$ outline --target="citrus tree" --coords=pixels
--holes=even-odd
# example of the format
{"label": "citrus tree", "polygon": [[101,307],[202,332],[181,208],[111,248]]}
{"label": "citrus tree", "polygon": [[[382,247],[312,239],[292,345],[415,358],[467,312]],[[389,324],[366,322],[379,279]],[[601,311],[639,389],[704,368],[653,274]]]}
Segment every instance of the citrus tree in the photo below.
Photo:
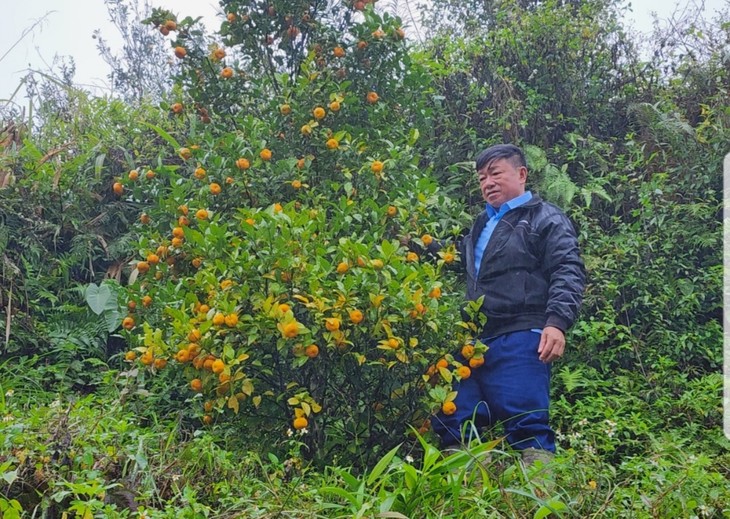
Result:
{"label": "citrus tree", "polygon": [[[170,12],[156,10],[148,23],[167,28],[172,46],[182,65],[177,99],[169,106],[174,132],[157,129],[166,142],[156,162],[139,164],[111,187],[121,199],[144,208],[139,217],[139,256],[130,266],[130,283],[125,295],[130,311],[123,323],[131,346],[125,359],[144,365],[143,374],[165,372],[168,380],[185,390],[202,422],[209,425],[235,414],[245,416],[244,425],[268,438],[297,429],[309,455],[323,459],[348,452],[367,457],[400,440],[410,425],[426,433],[433,410],[454,412],[452,380],[471,376],[471,368],[456,361],[451,354],[471,339],[477,324],[456,321],[461,292],[450,273],[459,261],[451,237],[461,229],[464,213],[439,187],[415,147],[421,134],[413,122],[422,117],[425,104],[418,93],[427,91],[427,75],[408,60],[401,20],[359,2],[332,10],[315,2],[223,2],[226,17],[217,36],[209,38],[197,32],[193,19],[177,20]],[[469,349],[473,368],[479,365],[485,346]]]}

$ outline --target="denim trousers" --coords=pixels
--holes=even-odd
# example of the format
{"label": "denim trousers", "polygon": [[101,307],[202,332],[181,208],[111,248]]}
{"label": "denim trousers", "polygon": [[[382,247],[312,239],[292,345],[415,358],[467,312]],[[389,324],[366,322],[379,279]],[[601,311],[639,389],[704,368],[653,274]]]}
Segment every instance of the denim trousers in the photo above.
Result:
{"label": "denim trousers", "polygon": [[[432,421],[434,431],[440,436],[443,447],[469,441],[480,435],[480,430],[503,424],[507,443],[515,449],[537,448],[555,452],[555,435],[549,424],[549,405],[550,365],[539,360],[537,351],[541,334],[526,330],[506,334],[484,341],[489,348],[485,355],[485,362],[481,367],[473,369],[470,378],[454,383],[454,390],[459,391],[455,400],[456,412],[449,416],[439,412]],[[455,358],[462,363],[468,363],[459,355]]]}

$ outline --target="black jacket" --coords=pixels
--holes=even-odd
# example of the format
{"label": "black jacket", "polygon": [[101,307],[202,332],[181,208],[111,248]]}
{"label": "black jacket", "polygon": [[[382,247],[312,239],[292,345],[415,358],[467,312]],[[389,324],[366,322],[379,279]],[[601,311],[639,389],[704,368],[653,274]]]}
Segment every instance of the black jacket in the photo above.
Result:
{"label": "black jacket", "polygon": [[466,272],[467,300],[475,300],[484,295],[482,310],[488,318],[481,337],[486,338],[514,331],[554,326],[565,332],[575,321],[581,304],[585,281],[585,269],[579,254],[578,242],[572,223],[559,208],[534,195],[530,201],[507,212],[498,223],[483,254],[479,276],[475,278],[474,247],[488,219],[486,210],[478,216],[469,234],[464,237],[460,244],[461,259]]}

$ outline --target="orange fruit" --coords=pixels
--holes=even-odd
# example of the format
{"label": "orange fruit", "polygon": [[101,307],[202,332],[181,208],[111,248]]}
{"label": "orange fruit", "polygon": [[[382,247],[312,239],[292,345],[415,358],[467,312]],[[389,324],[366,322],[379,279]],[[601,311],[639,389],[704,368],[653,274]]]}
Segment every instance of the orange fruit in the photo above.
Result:
{"label": "orange fruit", "polygon": [[127,351],[125,354],[125,360],[131,362],[137,359],[137,353],[134,351]]}
{"label": "orange fruit", "polygon": [[115,182],[113,185],[113,191],[116,195],[120,195],[122,194],[124,190],[124,186],[120,183],[119,182]]}
{"label": "orange fruit", "polygon": [[160,259],[156,254],[152,253],[147,255],[147,262],[153,265],[155,265],[159,263]]}
{"label": "orange fruit", "polygon": [[200,220],[204,220],[208,218],[208,213],[206,209],[199,209],[196,213],[196,218]]}
{"label": "orange fruit", "polygon": [[267,161],[271,160],[272,156],[272,152],[268,148],[264,148],[260,153],[259,155],[262,160]]}
{"label": "orange fruit", "polygon": [[296,179],[291,182],[291,186],[295,189],[299,190],[302,186],[302,182],[300,180]]}
{"label": "orange fruit", "polygon": [[426,247],[427,247],[433,243],[433,238],[432,236],[428,234],[424,234],[423,236],[422,234],[421,240]]}
{"label": "orange fruit", "polygon": [[372,260],[371,261],[371,266],[376,270],[380,270],[384,268],[384,264],[383,260],[379,259],[374,259]]}
{"label": "orange fruit", "polygon": [[283,326],[283,335],[287,338],[293,338],[297,336],[299,332],[297,322],[289,322]]}
{"label": "orange fruit", "polygon": [[338,46],[333,49],[333,55],[336,57],[344,57],[346,53],[344,49],[342,47]]}
{"label": "orange fruit", "polygon": [[349,265],[345,262],[340,262],[337,267],[335,271],[339,274],[343,274],[346,273],[349,269]]}
{"label": "orange fruit", "polygon": [[217,312],[213,317],[212,321],[213,325],[218,326],[222,326],[225,322],[225,315],[221,312]]}
{"label": "orange fruit", "polygon": [[200,379],[196,378],[191,380],[190,385],[191,389],[194,391],[198,392],[202,391],[202,386],[203,388],[202,382]]}
{"label": "orange fruit", "polygon": [[132,181],[136,181],[139,177],[139,172],[136,170],[131,170],[128,175],[129,180]]}
{"label": "orange fruit", "polygon": [[223,59],[226,55],[226,51],[222,48],[218,48],[213,51],[213,57],[214,59],[219,61]]}
{"label": "orange fruit", "polygon": [[401,28],[400,27],[395,29],[394,34],[395,38],[399,40],[403,40],[405,37],[405,31]]}
{"label": "orange fruit", "polygon": [[181,227],[175,227],[172,232],[172,236],[175,238],[184,238],[184,229]]}
{"label": "orange fruit", "polygon": [[217,359],[215,360],[214,360],[211,366],[213,373],[219,374],[223,372],[225,368],[225,364],[221,359]]}
{"label": "orange fruit", "polygon": [[428,296],[430,298],[437,299],[441,297],[441,288],[437,286],[435,287],[434,287],[429,291]]}
{"label": "orange fruit", "polygon": [[317,357],[319,353],[319,349],[317,345],[316,344],[312,344],[308,346],[307,346],[305,350],[305,355],[309,358],[313,358]]}
{"label": "orange fruit", "polygon": [[127,304],[128,308],[130,311],[134,311],[136,308],[137,304],[134,300],[130,300]]}
{"label": "orange fruit", "polygon": [[144,307],[150,307],[153,301],[151,296],[147,295],[142,298],[142,303]]}
{"label": "orange fruit", "polygon": [[255,220],[251,218],[247,218],[245,221],[248,225],[253,226],[255,225]]}
{"label": "orange fruit", "polygon": [[300,158],[297,162],[297,168],[301,170],[305,168],[306,164],[306,160],[304,158]]}
{"label": "orange fruit", "polygon": [[149,263],[145,261],[139,261],[136,267],[140,274],[144,274],[149,271],[150,267]]}
{"label": "orange fruit", "polygon": [[444,414],[448,416],[453,415],[456,411],[456,406],[451,400],[450,402],[446,402],[443,404],[441,409],[443,413]]}
{"label": "orange fruit", "polygon": [[203,407],[205,412],[209,412],[213,410],[214,404],[212,401],[206,401]]}
{"label": "orange fruit", "polygon": [[200,179],[201,179],[205,178],[206,174],[207,173],[205,169],[201,167],[199,167],[195,169],[194,174],[195,178]]}
{"label": "orange fruit", "polygon": [[396,338],[392,337],[388,339],[388,346],[394,349],[396,349],[400,346],[400,342]]}
{"label": "orange fruit", "polygon": [[155,359],[151,350],[147,350],[147,351],[143,353],[140,359],[140,362],[144,365],[152,365]]}
{"label": "orange fruit", "polygon": [[229,23],[233,23],[236,19],[236,14],[231,12],[226,15],[226,18]]}
{"label": "orange fruit", "polygon": [[152,221],[151,220],[150,216],[146,213],[142,213],[140,216],[140,221],[141,223],[146,225],[150,223]]}
{"label": "orange fruit", "polygon": [[224,372],[222,372],[221,374],[220,372],[218,379],[220,384],[225,384],[225,383],[230,381],[230,374],[228,374]]}
{"label": "orange fruit", "polygon": [[304,417],[298,417],[293,420],[293,424],[292,424],[295,430],[300,430],[306,428],[308,425],[308,420]]}
{"label": "orange fruit", "polygon": [[375,104],[379,99],[379,95],[375,92],[371,91],[370,93],[369,91],[366,97],[366,101],[370,104]]}
{"label": "orange fruit", "polygon": [[378,39],[382,39],[385,35],[385,34],[381,29],[377,29],[377,30],[372,32],[371,34],[373,38]]}
{"label": "orange fruit", "polygon": [[174,50],[175,56],[179,58],[180,59],[184,58],[187,54],[187,50],[184,47],[180,46],[176,46]]}
{"label": "orange fruit", "polygon": [[197,329],[192,329],[188,334],[187,336],[188,340],[192,342],[196,342],[200,340],[202,337],[202,333]]}
{"label": "orange fruit", "polygon": [[325,328],[329,331],[334,331],[339,330],[341,322],[342,321],[338,318],[326,318],[325,321]]}
{"label": "orange fruit", "polygon": [[287,115],[291,113],[291,108],[289,104],[284,104],[279,107],[281,115]]}
{"label": "orange fruit", "polygon": [[398,211],[397,207],[390,205],[387,209],[387,215],[391,217],[393,217],[397,215]]}
{"label": "orange fruit", "polygon": [[332,101],[329,105],[330,110],[334,112],[335,112],[339,111],[341,107],[340,102],[336,101]]}
{"label": "orange fruit", "polygon": [[168,253],[168,247],[163,245],[160,245],[156,250],[157,255],[161,257],[162,258],[166,257]]}
{"label": "orange fruit", "polygon": [[171,105],[171,111],[176,114],[178,114],[182,113],[183,109],[184,109],[182,104],[180,103],[173,103],[175,104]]}
{"label": "orange fruit", "polygon": [[471,370],[469,367],[465,366],[460,366],[456,371],[457,375],[463,379],[468,379],[471,375]]}
{"label": "orange fruit", "polygon": [[448,264],[453,263],[453,262],[455,259],[454,254],[449,252],[446,252],[443,256],[443,258],[444,262]]}
{"label": "orange fruit", "polygon": [[281,212],[283,209],[282,205],[279,203],[275,203],[273,207],[274,212],[277,213]]}
{"label": "orange fruit", "polygon": [[232,313],[225,316],[225,324],[229,327],[235,327],[238,323],[239,319],[237,314],[233,313]]}
{"label": "orange fruit", "polygon": [[437,361],[436,366],[438,368],[447,368],[448,366],[448,361],[444,358],[442,358]]}
{"label": "orange fruit", "polygon": [[163,358],[158,358],[154,360],[154,364],[155,368],[160,369],[164,369],[167,365],[167,359]]}
{"label": "orange fruit", "polygon": [[470,367],[475,369],[483,365],[485,361],[483,356],[478,356],[480,357],[472,357],[469,361],[469,365]]}
{"label": "orange fruit", "polygon": [[357,48],[360,50],[364,50],[366,47],[367,49],[368,44],[366,41],[362,40],[361,40],[357,43]]}
{"label": "orange fruit", "polygon": [[173,31],[177,30],[177,23],[173,20],[166,20],[164,24],[164,27],[169,31]]}
{"label": "orange fruit", "polygon": [[225,180],[228,185],[229,183],[229,185],[234,183],[234,178],[230,176],[227,176]]}
{"label": "orange fruit", "polygon": [[307,136],[311,135],[313,130],[311,126],[308,124],[306,124],[301,127],[300,131],[302,135]]}
{"label": "orange fruit", "polygon": [[186,349],[181,349],[176,353],[175,358],[179,363],[185,363],[189,361],[190,359],[190,354],[188,350]]}
{"label": "orange fruit", "polygon": [[377,160],[372,162],[371,167],[371,171],[374,173],[378,174],[382,172],[384,167],[384,163],[380,161]]}
{"label": "orange fruit", "polygon": [[364,317],[363,313],[359,310],[356,309],[349,312],[349,317],[352,323],[357,324],[358,324],[363,321]]}
{"label": "orange fruit", "polygon": [[249,169],[250,165],[250,162],[245,158],[240,158],[236,161],[236,165],[240,170],[245,170]]}
{"label": "orange fruit", "polygon": [[339,142],[335,139],[333,138],[329,138],[326,143],[326,147],[331,150],[337,149],[339,146]]}
{"label": "orange fruit", "polygon": [[203,423],[206,425],[211,425],[213,422],[213,417],[209,414],[205,414],[202,419]]}
{"label": "orange fruit", "polygon": [[467,360],[472,358],[475,352],[474,346],[470,344],[467,344],[462,347],[461,351],[461,355]]}
{"label": "orange fruit", "polygon": [[411,251],[412,252],[408,252],[406,256],[406,261],[409,262],[418,262],[419,258],[417,254],[416,253]]}
{"label": "orange fruit", "polygon": [[226,67],[224,68],[223,68],[220,74],[223,78],[227,79],[232,77],[234,73],[233,69],[230,67]]}
{"label": "orange fruit", "polygon": [[181,238],[174,238],[171,240],[171,244],[174,248],[178,248],[182,247],[183,243],[183,239]]}
{"label": "orange fruit", "polygon": [[188,226],[190,222],[190,221],[187,216],[181,215],[178,219],[178,225],[181,226]]}
{"label": "orange fruit", "polygon": [[213,195],[217,195],[221,193],[222,188],[221,187],[218,183],[212,182],[209,187],[210,191]]}
{"label": "orange fruit", "polygon": [[150,180],[154,178],[156,174],[153,170],[148,170],[145,175],[146,179]]}
{"label": "orange fruit", "polygon": [[184,204],[183,204],[179,206],[178,207],[178,211],[182,213],[184,215],[188,215],[189,211],[188,207]]}
{"label": "orange fruit", "polygon": [[281,313],[286,313],[290,311],[291,309],[291,308],[288,304],[284,303],[283,303],[279,305],[278,308]]}
{"label": "orange fruit", "polygon": [[313,115],[315,119],[319,120],[323,119],[326,115],[326,113],[325,109],[319,106],[318,106],[313,109]]}
{"label": "orange fruit", "polygon": [[421,303],[417,303],[415,306],[415,310],[420,314],[424,314],[426,312],[427,308]]}

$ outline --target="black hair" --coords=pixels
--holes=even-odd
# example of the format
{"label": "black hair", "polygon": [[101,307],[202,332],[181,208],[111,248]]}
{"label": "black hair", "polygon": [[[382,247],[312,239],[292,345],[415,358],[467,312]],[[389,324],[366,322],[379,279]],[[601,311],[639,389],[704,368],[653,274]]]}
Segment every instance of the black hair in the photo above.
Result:
{"label": "black hair", "polygon": [[482,151],[476,158],[476,170],[477,172],[493,161],[500,159],[509,159],[515,167],[527,167],[525,156],[522,149],[512,144],[499,144],[490,147]]}

